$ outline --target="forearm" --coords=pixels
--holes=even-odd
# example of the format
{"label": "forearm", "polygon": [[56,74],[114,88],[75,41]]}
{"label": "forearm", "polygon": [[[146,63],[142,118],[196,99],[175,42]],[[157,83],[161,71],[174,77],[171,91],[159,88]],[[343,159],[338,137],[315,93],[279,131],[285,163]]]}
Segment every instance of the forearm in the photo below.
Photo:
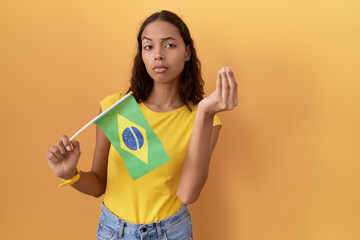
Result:
{"label": "forearm", "polygon": [[85,172],[81,171],[79,180],[72,184],[71,186],[80,192],[89,195],[96,197],[99,197],[104,193],[106,184],[101,184],[100,181],[95,173],[90,171],[91,172]]}
{"label": "forearm", "polygon": [[179,198],[182,202],[186,204],[191,203],[197,200],[204,185],[207,179],[208,173],[211,154],[210,141],[212,133],[213,126],[213,122],[214,114],[206,114],[201,111],[197,111],[195,118],[193,130],[189,143],[187,155],[185,160],[177,194]]}

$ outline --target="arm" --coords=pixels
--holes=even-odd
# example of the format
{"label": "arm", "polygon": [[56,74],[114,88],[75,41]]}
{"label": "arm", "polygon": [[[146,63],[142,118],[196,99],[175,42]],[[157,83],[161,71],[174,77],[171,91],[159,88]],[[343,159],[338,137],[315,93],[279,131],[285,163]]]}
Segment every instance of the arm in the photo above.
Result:
{"label": "arm", "polygon": [[[107,160],[110,143],[100,128],[96,124],[96,143],[91,172],[85,172],[81,171],[80,179],[70,186],[85,194],[96,197],[100,197],[105,192],[107,172]],[[46,153],[46,158],[51,169],[55,174],[57,176],[64,179],[69,179],[75,175],[78,162],[80,155],[80,145],[78,141],[74,140],[70,143],[67,136],[63,135],[62,140],[57,143],[56,146],[52,146]],[[102,111],[100,107],[99,115]],[[71,144],[73,148],[71,149]],[[67,147],[70,147],[68,150]]]}
{"label": "arm", "polygon": [[198,109],[196,113],[193,131],[190,140],[187,154],[177,192],[177,194],[181,202],[187,205],[196,201],[207,179],[210,160],[212,153],[217,141],[220,129],[220,126],[213,126],[213,119],[216,113],[219,112],[233,109],[238,104],[237,89],[237,85],[232,72],[229,68],[225,72],[224,68],[219,71],[217,77],[216,90],[206,98],[201,101],[198,105]]}
{"label": "arm", "polygon": [[[110,146],[110,142],[105,135],[98,125],[96,125],[96,143],[93,160],[92,168],[90,172],[81,172],[81,176],[79,180],[70,186],[85,194],[90,195],[95,197],[99,197],[103,195],[105,191],[106,187],[107,173],[107,162],[108,154]],[[102,113],[101,106],[100,108],[99,114]]]}
{"label": "arm", "polygon": [[197,111],[195,118],[194,127],[190,140],[187,154],[182,173],[181,178],[177,192],[180,201],[187,205],[196,201],[197,200],[204,185],[207,179],[210,161],[212,153],[216,144],[221,126],[219,125],[213,127],[213,116],[208,116]]}

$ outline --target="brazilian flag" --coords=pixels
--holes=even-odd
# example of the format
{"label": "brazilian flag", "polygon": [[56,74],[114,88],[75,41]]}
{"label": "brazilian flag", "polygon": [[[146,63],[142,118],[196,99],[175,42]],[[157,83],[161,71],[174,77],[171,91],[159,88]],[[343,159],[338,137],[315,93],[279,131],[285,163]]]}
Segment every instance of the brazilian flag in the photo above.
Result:
{"label": "brazilian flag", "polygon": [[93,122],[99,126],[117,151],[124,161],[128,171],[133,180],[135,180],[139,178],[170,160],[160,140],[147,121],[141,111],[134,97],[128,94],[123,99],[119,100],[120,103],[113,107],[116,103],[99,119]]}

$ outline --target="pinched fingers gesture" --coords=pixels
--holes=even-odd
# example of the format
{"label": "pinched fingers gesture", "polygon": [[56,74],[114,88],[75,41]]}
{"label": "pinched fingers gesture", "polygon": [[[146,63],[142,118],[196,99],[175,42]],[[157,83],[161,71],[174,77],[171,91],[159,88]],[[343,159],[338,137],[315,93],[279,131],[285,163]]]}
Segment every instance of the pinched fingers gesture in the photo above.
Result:
{"label": "pinched fingers gesture", "polygon": [[238,96],[237,83],[230,67],[224,67],[218,71],[216,85],[216,90],[207,97],[202,100],[199,104],[199,108],[209,114],[214,114],[218,112],[231,110],[238,105]]}

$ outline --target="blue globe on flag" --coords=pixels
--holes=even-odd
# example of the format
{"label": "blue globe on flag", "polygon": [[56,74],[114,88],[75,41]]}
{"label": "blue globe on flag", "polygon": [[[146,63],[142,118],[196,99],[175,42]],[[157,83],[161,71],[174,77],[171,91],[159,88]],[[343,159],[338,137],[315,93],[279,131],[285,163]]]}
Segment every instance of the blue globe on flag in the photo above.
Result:
{"label": "blue globe on flag", "polygon": [[135,127],[127,127],[123,132],[122,137],[125,144],[129,149],[134,150],[138,150],[143,146],[144,142],[144,138],[140,131]]}

